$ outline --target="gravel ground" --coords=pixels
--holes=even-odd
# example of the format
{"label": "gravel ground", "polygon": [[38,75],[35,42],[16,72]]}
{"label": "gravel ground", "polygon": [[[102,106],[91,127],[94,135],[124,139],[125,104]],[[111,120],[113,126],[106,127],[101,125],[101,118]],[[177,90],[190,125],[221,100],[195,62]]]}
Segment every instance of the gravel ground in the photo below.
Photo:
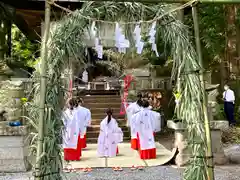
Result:
{"label": "gravel ground", "polygon": [[[65,176],[67,180],[138,180],[142,179],[147,180],[180,180],[182,176],[183,168],[179,169],[174,168],[169,166],[162,166],[158,167],[155,167],[147,168],[141,171],[132,171],[128,169],[123,169],[123,171],[121,172],[114,172],[110,169],[94,169],[92,172],[88,173],[79,172],[75,173],[66,173]],[[215,172],[215,180],[240,180],[240,167],[239,165],[237,166],[226,166],[216,167]],[[33,173],[30,172],[26,173],[20,173],[10,174],[8,173],[4,174],[0,174],[0,180],[32,180],[31,175]]]}

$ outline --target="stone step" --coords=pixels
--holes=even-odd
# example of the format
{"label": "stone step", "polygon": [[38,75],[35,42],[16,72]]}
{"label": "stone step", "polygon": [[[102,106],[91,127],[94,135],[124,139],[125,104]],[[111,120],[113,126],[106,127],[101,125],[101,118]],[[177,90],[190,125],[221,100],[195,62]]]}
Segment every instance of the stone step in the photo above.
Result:
{"label": "stone step", "polygon": [[89,108],[91,112],[91,114],[98,114],[102,113],[105,114],[107,108],[111,108],[113,112],[113,114],[119,114],[120,112],[120,108],[113,108],[110,106],[108,106],[104,108],[91,108],[93,107]]}
{"label": "stone step", "polygon": [[121,103],[119,102],[112,103],[108,102],[110,103],[106,102],[85,102],[84,105],[85,107],[90,109],[90,108],[94,109],[92,108],[104,108],[108,107],[115,108],[119,108],[121,107]]}
{"label": "stone step", "polygon": [[121,99],[119,98],[107,98],[101,97],[103,98],[98,98],[84,99],[83,100],[85,104],[90,103],[121,103]]}
{"label": "stone step", "polygon": [[120,91],[119,89],[111,90],[105,90],[101,89],[95,90],[88,90],[80,89],[82,90],[78,89],[80,90],[74,90],[73,93],[75,95],[81,94],[82,95],[117,95],[121,92]]}
{"label": "stone step", "polygon": [[[95,113],[91,112],[92,114],[91,115],[92,119],[101,119],[101,120],[105,118],[107,116],[105,112],[106,111],[101,111],[103,112],[97,112],[99,113],[93,112]],[[125,115],[120,115],[119,112],[120,111],[116,112],[113,112],[113,118],[118,119],[116,120],[120,119],[124,119],[125,117]]]}

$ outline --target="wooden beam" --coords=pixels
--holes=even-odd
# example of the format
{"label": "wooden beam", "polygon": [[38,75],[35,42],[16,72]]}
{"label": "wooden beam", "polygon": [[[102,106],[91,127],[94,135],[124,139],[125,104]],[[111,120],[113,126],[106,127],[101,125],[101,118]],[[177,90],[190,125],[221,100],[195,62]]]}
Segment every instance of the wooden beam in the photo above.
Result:
{"label": "wooden beam", "polygon": [[[188,0],[95,0],[95,2],[111,1],[116,2],[137,2],[154,3],[185,3],[190,1]],[[240,5],[240,0],[200,0],[197,2],[204,3],[211,3],[215,4],[213,3],[219,4],[217,3],[228,4],[237,4],[239,3]],[[55,2],[79,2],[79,0],[55,0]],[[91,1],[93,0],[82,0],[83,2]],[[33,1],[46,1],[44,0],[30,0]]]}

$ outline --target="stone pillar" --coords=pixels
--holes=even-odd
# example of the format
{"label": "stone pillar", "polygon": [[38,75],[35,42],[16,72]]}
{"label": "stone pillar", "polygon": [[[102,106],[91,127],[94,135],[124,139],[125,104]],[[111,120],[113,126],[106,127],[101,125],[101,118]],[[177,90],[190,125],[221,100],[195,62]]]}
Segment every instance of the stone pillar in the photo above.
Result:
{"label": "stone pillar", "polygon": [[175,136],[174,147],[177,148],[179,153],[177,155],[175,161],[176,165],[180,167],[185,165],[189,162],[191,155],[189,150],[187,146],[187,133],[185,128],[182,123],[175,123],[174,121],[170,120],[168,120],[167,123],[168,128],[176,130],[175,131]]}
{"label": "stone pillar", "polygon": [[190,154],[189,150],[187,146],[187,141],[186,136],[187,138],[185,130],[177,129],[175,131],[175,140],[174,147],[178,149],[179,152],[176,157],[175,162],[177,166],[183,166],[185,165],[189,162],[190,158]]}

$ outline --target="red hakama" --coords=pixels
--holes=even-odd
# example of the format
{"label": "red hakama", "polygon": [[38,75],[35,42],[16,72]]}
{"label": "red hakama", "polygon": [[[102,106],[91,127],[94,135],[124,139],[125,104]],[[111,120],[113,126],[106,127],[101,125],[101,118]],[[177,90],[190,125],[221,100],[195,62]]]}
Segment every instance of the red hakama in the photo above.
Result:
{"label": "red hakama", "polygon": [[117,146],[116,155],[120,154],[119,153],[119,150]]}
{"label": "red hakama", "polygon": [[135,150],[138,150],[139,148],[139,143],[137,138],[133,138],[135,139],[131,139],[131,148]]}
{"label": "red hakama", "polygon": [[79,135],[78,138],[77,149],[65,148],[64,149],[64,160],[69,161],[79,161],[81,156],[81,140]]}
{"label": "red hakama", "polygon": [[82,139],[81,137],[81,148],[86,148],[87,147],[86,138],[86,133]]}
{"label": "red hakama", "polygon": [[138,133],[137,135],[138,143],[139,146],[139,150],[140,158],[145,160],[146,159],[156,159],[156,148],[149,149],[143,150],[141,150],[140,141]]}

